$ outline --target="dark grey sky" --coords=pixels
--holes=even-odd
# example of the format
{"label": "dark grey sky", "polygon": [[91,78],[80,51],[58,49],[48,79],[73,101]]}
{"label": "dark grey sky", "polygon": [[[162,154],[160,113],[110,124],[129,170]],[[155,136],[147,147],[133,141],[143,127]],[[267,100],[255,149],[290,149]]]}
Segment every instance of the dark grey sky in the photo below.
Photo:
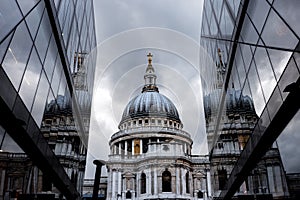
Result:
{"label": "dark grey sky", "polygon": [[194,141],[194,151],[199,154],[207,152],[203,113],[202,103],[199,69],[199,45],[202,10],[202,1],[196,0],[187,1],[181,0],[160,0],[144,1],[134,0],[130,1],[112,0],[96,0],[94,3],[98,46],[97,51],[98,55],[97,68],[95,82],[88,156],[86,178],[93,178],[94,172],[93,159],[102,159],[106,160],[109,152],[109,147],[108,143],[111,135],[116,132],[123,110],[130,99],[139,94],[144,83],[143,78],[147,62],[147,55],[150,51],[153,55],[153,65],[157,74],[157,83],[161,93],[171,99],[178,109],[185,130],[191,134]]}
{"label": "dark grey sky", "polygon": [[[202,101],[199,70],[199,55],[205,55],[199,46],[202,11],[202,0],[155,0],[147,1],[133,0],[129,1],[115,0],[94,0],[98,46],[97,51],[98,57],[95,81],[88,160],[87,165],[86,178],[94,178],[94,167],[92,163],[93,159],[102,159],[106,160],[109,152],[108,142],[112,134],[116,132],[124,108],[131,98],[140,93],[144,81],[143,76],[147,62],[146,54],[150,52],[154,54],[153,64],[157,74],[157,81],[161,93],[171,99],[178,109],[185,130],[191,134],[194,141],[194,153],[206,153],[207,149],[202,108]],[[297,148],[300,140],[298,133],[300,129],[300,113],[290,124],[279,138],[278,143],[287,172],[300,172],[299,148]],[[262,101],[253,100],[258,114],[262,112],[263,106]],[[286,63],[288,55],[276,55],[280,64]],[[267,75],[264,82],[266,87],[275,84],[270,82]],[[260,61],[264,62],[263,55]]]}

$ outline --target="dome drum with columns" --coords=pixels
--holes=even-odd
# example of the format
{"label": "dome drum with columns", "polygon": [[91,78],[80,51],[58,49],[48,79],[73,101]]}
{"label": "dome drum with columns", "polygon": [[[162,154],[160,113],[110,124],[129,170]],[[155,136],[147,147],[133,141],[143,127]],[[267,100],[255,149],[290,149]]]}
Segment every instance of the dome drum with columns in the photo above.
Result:
{"label": "dome drum with columns", "polygon": [[119,198],[124,199],[206,199],[211,188],[207,188],[210,179],[208,158],[204,156],[195,156],[191,155],[192,141],[190,134],[182,130],[183,126],[176,108],[172,101],[160,93],[156,84],[156,76],[155,71],[152,65],[152,55],[148,53],[148,65],[144,76],[145,82],[142,93],[132,99],[125,108],[123,114],[119,127],[119,131],[113,134],[109,143],[110,147],[110,152],[109,159],[107,163],[108,173],[108,178],[107,199],[111,200]]}

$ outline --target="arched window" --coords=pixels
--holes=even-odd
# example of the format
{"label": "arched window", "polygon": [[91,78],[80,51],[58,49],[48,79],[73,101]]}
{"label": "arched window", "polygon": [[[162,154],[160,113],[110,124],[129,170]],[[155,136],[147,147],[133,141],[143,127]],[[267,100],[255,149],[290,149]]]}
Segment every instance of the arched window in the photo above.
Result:
{"label": "arched window", "polygon": [[162,192],[171,192],[171,173],[167,170],[163,172],[162,175]]}
{"label": "arched window", "polygon": [[128,190],[126,193],[126,199],[131,199],[131,192]]}
{"label": "arched window", "polygon": [[203,198],[203,192],[201,191],[199,191],[197,195],[198,197],[199,198]]}
{"label": "arched window", "polygon": [[186,176],[186,193],[190,193],[189,186],[189,174],[187,171]]}
{"label": "arched window", "polygon": [[145,173],[142,173],[141,176],[141,194],[147,193],[146,192],[146,177]]}

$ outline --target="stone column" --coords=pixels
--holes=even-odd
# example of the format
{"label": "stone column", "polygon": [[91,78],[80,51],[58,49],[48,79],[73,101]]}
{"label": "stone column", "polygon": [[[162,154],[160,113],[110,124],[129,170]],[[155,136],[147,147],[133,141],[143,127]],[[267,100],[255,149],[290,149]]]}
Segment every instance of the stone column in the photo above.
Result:
{"label": "stone column", "polygon": [[143,141],[144,140],[140,139],[140,154],[144,153],[143,152]]}
{"label": "stone column", "polygon": [[283,195],[284,190],[283,189],[283,184],[281,170],[279,165],[275,165],[277,166],[274,166],[275,179],[276,185],[276,192]]}
{"label": "stone column", "polygon": [[180,194],[180,171],[178,170],[180,170],[177,166],[176,169],[176,194],[180,195],[178,194]]}
{"label": "stone column", "polygon": [[118,194],[121,195],[121,188],[122,178],[121,180],[122,176],[121,178],[121,173],[119,170],[118,175]]}
{"label": "stone column", "polygon": [[132,155],[134,155],[134,138],[132,141]]}
{"label": "stone column", "polygon": [[121,142],[119,142],[118,147],[118,154],[121,155]]}
{"label": "stone column", "polygon": [[[3,195],[4,187],[5,179],[5,175],[6,171],[7,170],[3,169],[1,175],[0,190],[0,195]],[[34,172],[33,171],[32,169],[30,175]],[[29,187],[27,186],[28,187],[27,191],[29,192]]]}
{"label": "stone column", "polygon": [[147,194],[151,194],[151,188],[152,190],[151,185],[151,178],[152,180],[151,174],[151,170],[148,171],[148,177],[147,175],[148,179],[147,177],[148,182],[147,187],[148,185],[147,190],[148,191]]}
{"label": "stone column", "polygon": [[182,194],[186,194],[186,178],[185,180],[186,170],[185,169],[181,169],[181,178],[182,190]]}
{"label": "stone column", "polygon": [[206,174],[207,178],[207,191],[208,197],[211,197],[212,196],[211,189],[211,177],[210,172],[208,169]]}
{"label": "stone column", "polygon": [[133,197],[130,199],[135,200],[135,193],[137,192],[134,191],[133,190],[131,196]]}
{"label": "stone column", "polygon": [[66,146],[68,146],[67,149],[67,155],[71,155],[72,147],[72,143],[70,143]]}
{"label": "stone column", "polygon": [[62,148],[61,155],[65,155],[67,152],[67,144],[65,140],[62,144]]}
{"label": "stone column", "polygon": [[112,199],[116,199],[116,171],[112,171]]}
{"label": "stone column", "polygon": [[274,193],[275,192],[274,177],[273,167],[272,166],[268,166],[267,168],[267,172],[269,187],[270,193]]}
{"label": "stone column", "polygon": [[128,147],[128,141],[126,139],[125,144],[125,155],[129,154],[128,153],[127,149]]}
{"label": "stone column", "polygon": [[140,172],[136,174],[136,192],[137,200],[139,198],[140,194],[140,179],[141,173]]}
{"label": "stone column", "polygon": [[157,170],[158,169],[154,168],[154,195],[157,195],[158,193],[158,189],[157,176]]}

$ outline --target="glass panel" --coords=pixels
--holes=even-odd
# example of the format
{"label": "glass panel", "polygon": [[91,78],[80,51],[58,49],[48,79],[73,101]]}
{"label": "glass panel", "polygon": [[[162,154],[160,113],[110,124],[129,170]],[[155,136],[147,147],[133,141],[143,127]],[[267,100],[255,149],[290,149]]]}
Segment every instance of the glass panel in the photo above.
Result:
{"label": "glass panel", "polygon": [[36,4],[40,2],[39,0],[25,0],[27,1],[21,0],[17,0],[18,3],[24,16],[29,12],[29,10],[33,8]]}
{"label": "glass panel", "polygon": [[56,95],[58,91],[58,87],[60,82],[62,72],[62,68],[61,63],[59,57],[57,57],[56,66],[54,70],[53,78],[51,82],[51,86],[54,94]]}
{"label": "glass panel", "polygon": [[12,40],[2,64],[3,67],[10,79],[17,91],[21,80],[29,55],[32,45],[32,41],[30,37],[27,29],[24,23],[24,22],[20,24],[15,33]]}
{"label": "glass panel", "polygon": [[1,64],[5,54],[10,41],[13,34],[12,32],[0,45],[0,64]]}
{"label": "glass panel", "polygon": [[24,127],[26,128],[27,123],[29,118],[29,114],[28,110],[24,104],[22,100],[19,96],[17,96],[13,109],[13,111],[12,112],[15,117],[22,122]]}
{"label": "glass panel", "polygon": [[247,12],[252,20],[259,33],[261,32],[263,25],[264,24],[268,13],[270,9],[270,7],[268,3],[264,0],[251,0],[249,3]]}
{"label": "glass panel", "polygon": [[6,134],[3,142],[2,148],[1,150],[8,152],[20,153],[24,153],[24,152],[17,144],[10,136],[9,134]]}
{"label": "glass panel", "polygon": [[64,0],[66,1],[62,1],[59,9],[58,16],[59,21],[61,29],[62,31],[63,29],[66,17],[67,11],[69,4],[69,0]]}
{"label": "glass panel", "polygon": [[54,3],[57,10],[58,10],[59,5],[61,1],[62,0],[54,0]]}
{"label": "glass panel", "polygon": [[267,105],[269,113],[271,119],[273,119],[273,118],[277,112],[281,105],[282,104],[282,100],[280,92],[278,87],[276,87]]}
{"label": "glass panel", "polygon": [[56,55],[57,57],[57,52],[58,52],[55,40],[53,35],[52,35],[49,46],[47,51],[47,55],[45,59],[44,65],[44,69],[49,80],[51,80],[55,63]]}
{"label": "glass panel", "polygon": [[216,17],[218,23],[220,18],[221,13],[221,9],[223,4],[223,1],[213,1],[213,6],[212,6],[214,10]]}
{"label": "glass panel", "polygon": [[257,48],[254,56],[257,69],[260,79],[261,84],[264,94],[265,99],[267,102],[272,92],[276,85],[276,82],[273,71],[271,67],[269,59],[265,49],[261,48]]}
{"label": "glass panel", "polygon": [[237,72],[236,65],[234,64],[231,75],[230,79],[231,77],[231,85],[228,86],[234,88],[237,90],[241,90],[241,88],[239,78]]}
{"label": "glass panel", "polygon": [[300,36],[300,28],[299,24],[300,14],[299,9],[300,11],[300,1],[298,0],[292,0],[286,1],[276,0],[273,5],[275,8],[284,19],[289,25],[296,33],[298,36],[299,38]]}
{"label": "glass panel", "polygon": [[211,18],[210,31],[212,36],[216,36],[218,34],[218,30],[214,15],[210,16],[213,18]]}
{"label": "glass panel", "polygon": [[209,35],[208,26],[207,22],[208,23],[206,16],[207,15],[203,15],[202,31],[202,34],[205,35]]}
{"label": "glass panel", "polygon": [[234,26],[229,15],[227,10],[225,6],[223,9],[223,11],[220,23],[221,32],[223,36],[226,35],[228,39],[232,37],[232,34]]}
{"label": "glass panel", "polygon": [[65,77],[63,76],[62,75],[61,81],[59,85],[58,96],[64,96],[65,94],[65,90],[67,86]]}
{"label": "glass panel", "polygon": [[46,10],[43,15],[43,18],[41,24],[39,28],[35,42],[36,47],[40,57],[42,61],[43,63],[44,61],[45,56],[49,41],[50,37],[51,32],[52,34],[51,28],[47,14]]}
{"label": "glass panel", "polygon": [[29,28],[29,30],[32,36],[32,38],[35,38],[36,33],[39,25],[42,18],[43,13],[44,9],[44,3],[43,1],[38,4],[40,5],[37,5],[25,19],[26,22]]}
{"label": "glass panel", "polygon": [[32,53],[23,78],[19,93],[28,110],[31,110],[31,108],[38,83],[42,67],[42,66],[38,57],[35,49],[33,49]]}
{"label": "glass panel", "polygon": [[21,20],[22,16],[20,11],[15,1],[9,0],[1,0],[0,3],[0,41],[6,36],[17,23]]}
{"label": "glass panel", "polygon": [[82,14],[83,16],[84,9],[81,9],[85,7],[84,6],[85,1],[79,1],[81,0],[77,1],[76,8],[76,14],[79,30],[81,27],[82,21],[83,19]]}
{"label": "glass panel", "polygon": [[245,71],[247,72],[249,68],[251,60],[252,60],[253,53],[252,52],[250,46],[246,45],[240,45],[243,59],[244,63]]}
{"label": "glass panel", "polygon": [[289,63],[288,63],[287,67],[282,75],[282,76],[278,84],[281,92],[282,92],[283,99],[285,99],[288,93],[287,92],[283,92],[286,87],[297,80],[299,77],[299,72],[294,61],[294,59],[290,59]]}
{"label": "glass panel", "polygon": [[265,106],[265,102],[261,88],[261,87],[256,70],[256,68],[254,62],[252,62],[251,67],[249,70],[248,79],[252,93],[253,102],[254,104],[257,115],[260,116]]}
{"label": "glass panel", "polygon": [[259,120],[258,125],[259,123],[260,130],[261,132],[259,133],[263,133],[265,130],[269,125],[271,121],[270,122],[270,118],[269,116],[267,107],[266,106],[262,113]]}
{"label": "glass panel", "polygon": [[80,38],[81,41],[80,41],[83,48],[85,48],[87,36],[87,30],[86,17],[84,17],[84,21],[82,22],[84,22],[82,28]]}
{"label": "glass panel", "polygon": [[288,124],[281,134],[279,136],[277,140],[280,151],[285,169],[287,173],[299,173],[299,158],[300,150],[299,146],[300,136],[299,132],[300,128],[300,110],[298,110],[298,111],[291,121]]}
{"label": "glass panel", "polygon": [[267,46],[278,47],[286,48],[290,49],[294,49],[298,42],[298,40],[295,36],[290,30],[278,16],[273,10],[272,10],[267,20],[267,22],[262,33],[262,38],[265,43]]}
{"label": "glass panel", "polygon": [[246,73],[244,67],[243,60],[242,62],[242,57],[239,56],[240,52],[238,49],[237,54],[235,61],[237,68],[239,79],[241,83],[242,86],[246,78]]}
{"label": "glass panel", "polygon": [[52,92],[50,90],[47,100],[45,110],[45,114],[49,114],[50,116],[56,113],[52,113],[58,111],[56,110],[57,108],[56,104],[57,104],[54,96]]}
{"label": "glass panel", "polygon": [[251,98],[252,100],[252,95],[250,89],[248,79],[247,80],[246,78],[245,83],[243,87],[242,95],[246,97],[247,96]]}
{"label": "glass panel", "polygon": [[65,46],[67,46],[68,39],[70,35],[70,31],[73,14],[73,4],[71,1],[68,7],[65,20],[64,25],[64,27],[62,31],[64,33],[62,33],[63,35]]}
{"label": "glass panel", "polygon": [[228,0],[226,1],[230,4],[229,5],[231,8],[233,12],[234,17],[238,16],[237,15],[238,9],[240,4],[240,0]]}
{"label": "glass panel", "polygon": [[300,53],[295,52],[293,55],[294,58],[297,66],[298,67],[298,71],[300,71]]}
{"label": "glass panel", "polygon": [[48,94],[49,89],[49,85],[48,81],[44,72],[43,72],[40,79],[37,91],[34,102],[32,111],[31,113],[37,124],[40,126],[46,101]]}
{"label": "glass panel", "polygon": [[276,78],[278,81],[280,77],[287,64],[289,60],[291,55],[292,55],[292,52],[282,51],[275,50],[269,49],[267,49],[268,54],[269,52],[269,57],[270,57],[274,72],[275,72]]}
{"label": "glass panel", "polygon": [[254,29],[253,25],[249,19],[247,15],[246,14],[245,18],[241,33],[241,37],[242,37],[244,42],[255,44],[257,44],[258,39],[259,37],[256,30]]}

